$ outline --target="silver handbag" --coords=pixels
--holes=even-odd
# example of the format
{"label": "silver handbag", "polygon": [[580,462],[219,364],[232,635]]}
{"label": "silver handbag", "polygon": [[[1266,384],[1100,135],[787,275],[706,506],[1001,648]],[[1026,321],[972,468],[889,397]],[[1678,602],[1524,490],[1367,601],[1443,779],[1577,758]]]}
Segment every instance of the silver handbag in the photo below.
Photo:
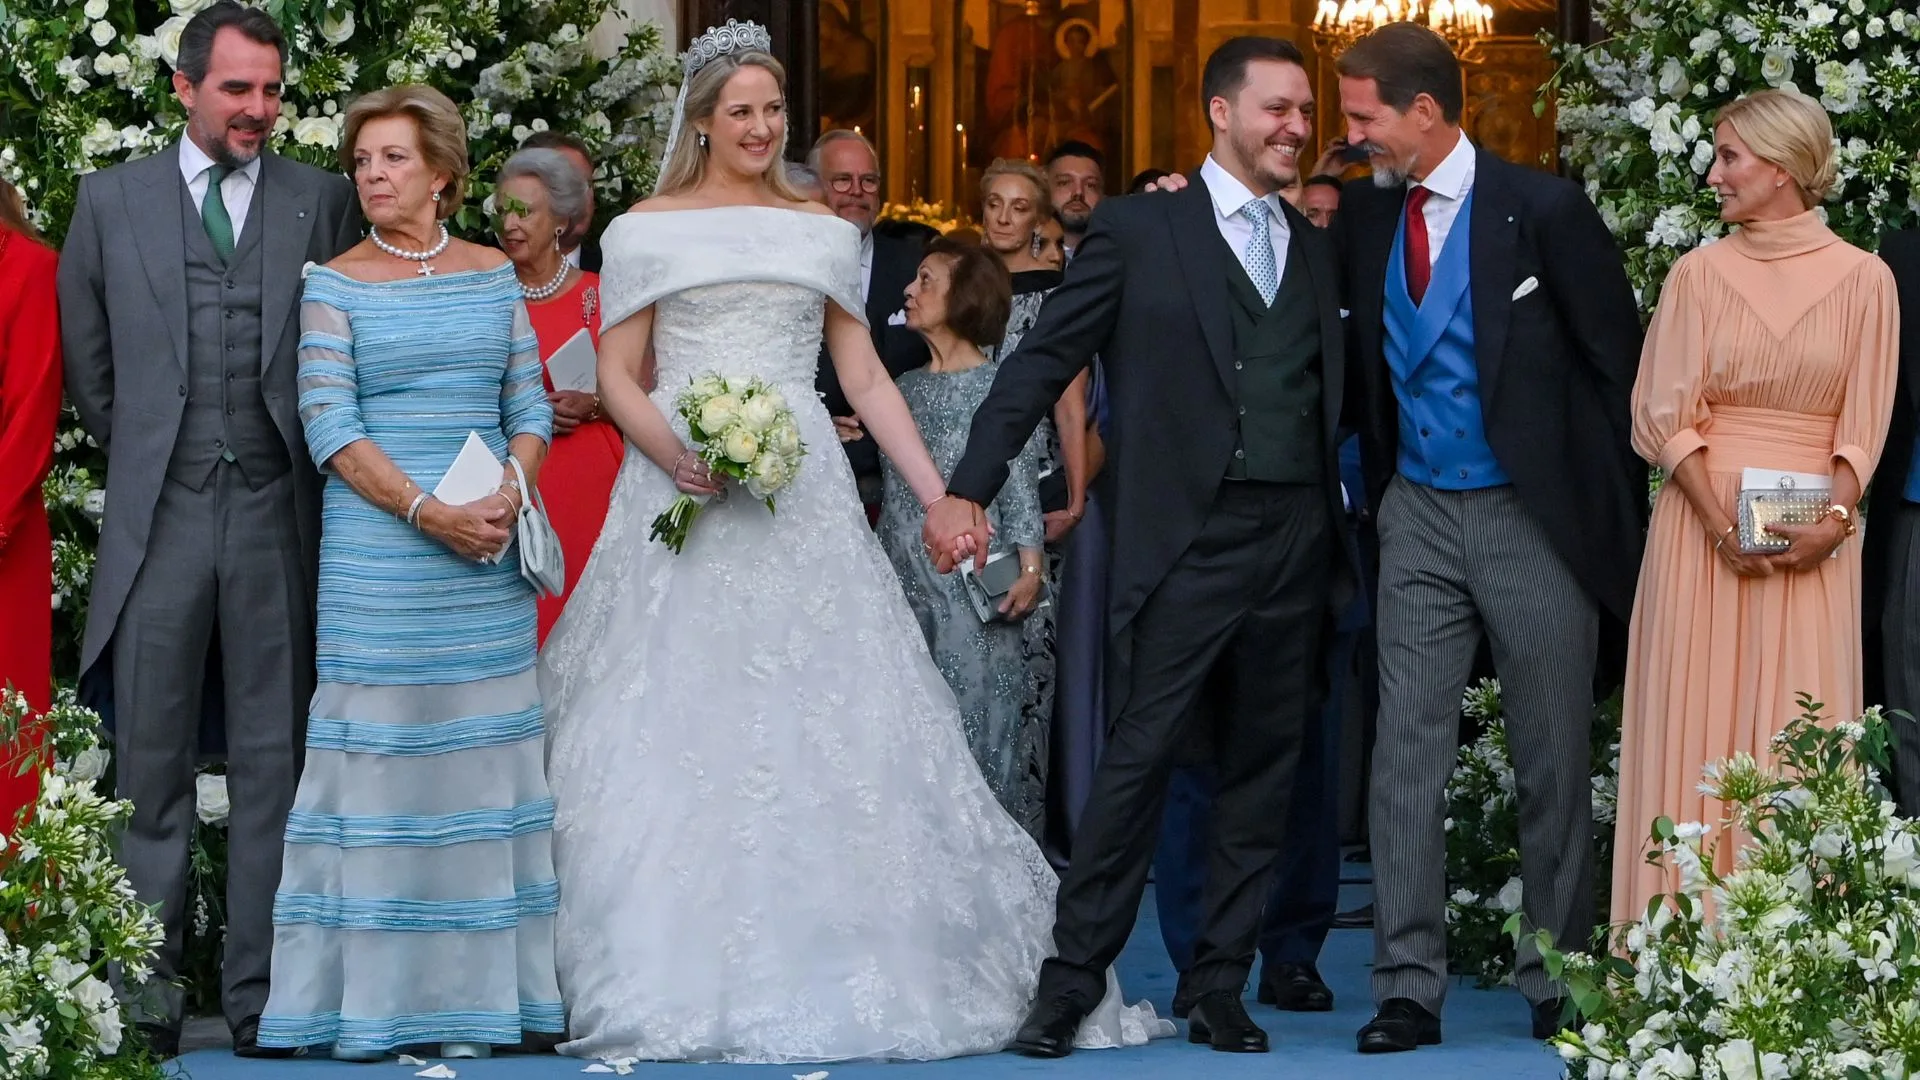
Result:
{"label": "silver handbag", "polygon": [[537,491],[527,483],[522,467],[516,458],[509,454],[508,459],[511,463],[523,495],[515,531],[519,550],[521,575],[541,596],[558,597],[565,591],[565,558],[559,540],[540,503]]}
{"label": "silver handbag", "polygon": [[1828,514],[1831,506],[1832,478],[1827,476],[1750,468],[1743,470],[1741,488],[1738,495],[1738,531],[1740,550],[1743,554],[1775,554],[1788,550],[1789,538],[1766,531],[1769,525],[1803,525],[1816,523]]}

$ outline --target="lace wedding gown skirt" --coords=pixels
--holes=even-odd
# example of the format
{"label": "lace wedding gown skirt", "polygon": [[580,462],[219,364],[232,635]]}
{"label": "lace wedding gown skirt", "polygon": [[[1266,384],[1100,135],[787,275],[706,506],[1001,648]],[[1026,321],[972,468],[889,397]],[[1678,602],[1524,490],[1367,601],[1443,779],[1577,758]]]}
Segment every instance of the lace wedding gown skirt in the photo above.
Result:
{"label": "lace wedding gown skirt", "polygon": [[[741,493],[704,511],[682,555],[648,539],[649,522],[677,495],[667,476],[630,447],[595,551],[546,647],[539,675],[548,706],[558,879],[557,965],[572,1038],[561,1051],[582,1057],[794,1063],[854,1059],[934,1059],[1004,1048],[1029,1006],[1050,939],[1056,878],[1032,840],[999,808],[970,755],[957,710],[856,498],[850,470],[813,388],[825,297],[860,312],[857,235],[845,222],[781,209],[735,208],[624,216],[607,234],[607,325],[653,303],[661,410],[696,375],[760,376],[780,388],[794,407],[810,455],[773,513]],[[1084,1045],[1132,1044],[1172,1030],[1147,1007],[1123,1008],[1113,979],[1107,1001],[1080,1038]]]}

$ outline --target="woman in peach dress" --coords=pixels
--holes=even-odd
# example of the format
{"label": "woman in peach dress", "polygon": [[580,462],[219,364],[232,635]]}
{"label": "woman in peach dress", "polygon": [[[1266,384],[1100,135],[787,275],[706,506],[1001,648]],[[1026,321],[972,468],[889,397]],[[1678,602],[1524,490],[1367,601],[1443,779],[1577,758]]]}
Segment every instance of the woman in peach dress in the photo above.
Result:
{"label": "woman in peach dress", "polygon": [[[1830,121],[1817,102],[1793,92],[1763,91],[1729,105],[1716,121],[1716,160],[1709,176],[1733,235],[1683,256],[1669,276],[1648,335],[1634,394],[1633,445],[1669,475],[1654,506],[1633,618],[1625,699],[1612,903],[1614,922],[1640,919],[1653,896],[1673,890],[1670,874],[1643,861],[1652,822],[1660,816],[1715,825],[1720,871],[1730,870],[1738,838],[1723,837],[1722,808],[1697,790],[1705,764],[1743,750],[1766,763],[1771,738],[1798,714],[1796,694],[1810,694],[1829,720],[1854,717],[1861,709],[1860,564],[1854,510],[1883,445],[1895,386],[1898,311],[1890,273],[1877,258],[1840,240],[1813,210],[1835,182]],[[1741,554],[1735,501],[1745,467],[1832,475],[1832,510],[1815,524],[1777,528],[1791,545],[1778,555]]]}

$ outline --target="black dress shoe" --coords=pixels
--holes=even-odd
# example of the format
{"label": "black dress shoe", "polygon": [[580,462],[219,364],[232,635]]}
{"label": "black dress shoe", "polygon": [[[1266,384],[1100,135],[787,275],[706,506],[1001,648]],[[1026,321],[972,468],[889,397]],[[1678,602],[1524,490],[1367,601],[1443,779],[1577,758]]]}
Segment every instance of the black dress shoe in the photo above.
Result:
{"label": "black dress shoe", "polygon": [[244,1018],[233,1030],[233,1052],[236,1057],[255,1059],[283,1059],[295,1057],[302,1053],[302,1048],[292,1047],[261,1047],[258,1042],[259,1017]]}
{"label": "black dress shoe", "polygon": [[1335,915],[1332,925],[1334,929],[1361,929],[1372,928],[1374,924],[1373,904],[1369,903],[1363,907],[1344,912],[1340,912]]}
{"label": "black dress shoe", "polygon": [[1201,996],[1199,992],[1189,987],[1183,976],[1178,982],[1171,1003],[1171,1012],[1174,1018],[1183,1020],[1189,1017],[1193,1004]]}
{"label": "black dress shoe", "polygon": [[1254,1023],[1248,1015],[1237,992],[1217,990],[1202,994],[1195,1000],[1189,1015],[1189,1041],[1193,1043],[1208,1043],[1216,1051],[1240,1053],[1264,1053],[1269,1051],[1269,1040],[1266,1032]]}
{"label": "black dress shoe", "polygon": [[1365,1054],[1413,1051],[1419,1046],[1441,1044],[1442,1036],[1440,1019],[1411,999],[1395,998],[1383,1003],[1372,1020],[1358,1031],[1358,1052]]}
{"label": "black dress shoe", "polygon": [[161,1061],[170,1060],[179,1056],[180,1048],[180,1032],[176,1029],[155,1023],[141,1022],[136,1025],[138,1035],[153,1057]]}
{"label": "black dress shoe", "polygon": [[1531,1004],[1532,1037],[1543,1041],[1578,1025],[1578,1015],[1568,1015],[1567,1009],[1568,1001],[1565,997]]}
{"label": "black dress shoe", "polygon": [[1331,1011],[1334,1006],[1332,991],[1324,982],[1313,964],[1288,962],[1264,966],[1257,992],[1258,1001],[1262,1004],[1273,1005],[1284,1011],[1311,1012]]}
{"label": "black dress shoe", "polygon": [[1079,995],[1071,993],[1057,993],[1034,1004],[1009,1048],[1026,1056],[1049,1058],[1063,1058],[1073,1051],[1074,1038],[1080,1025],[1092,1009]]}

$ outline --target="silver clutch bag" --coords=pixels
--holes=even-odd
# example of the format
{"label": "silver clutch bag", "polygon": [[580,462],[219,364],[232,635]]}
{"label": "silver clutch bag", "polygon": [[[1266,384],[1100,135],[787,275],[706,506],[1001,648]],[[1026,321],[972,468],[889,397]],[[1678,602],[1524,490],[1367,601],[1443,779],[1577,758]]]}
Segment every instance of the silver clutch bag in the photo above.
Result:
{"label": "silver clutch bag", "polygon": [[565,559],[558,537],[547,519],[535,489],[528,485],[522,467],[510,453],[508,457],[521,487],[522,498],[515,530],[515,539],[519,548],[521,576],[535,589],[537,595],[545,597],[559,597],[565,590]]}
{"label": "silver clutch bag", "polygon": [[1827,515],[1831,506],[1832,476],[1749,468],[1744,470],[1738,498],[1738,532],[1740,551],[1745,554],[1773,554],[1785,551],[1790,544],[1787,538],[1766,531],[1769,525],[1812,525]]}

